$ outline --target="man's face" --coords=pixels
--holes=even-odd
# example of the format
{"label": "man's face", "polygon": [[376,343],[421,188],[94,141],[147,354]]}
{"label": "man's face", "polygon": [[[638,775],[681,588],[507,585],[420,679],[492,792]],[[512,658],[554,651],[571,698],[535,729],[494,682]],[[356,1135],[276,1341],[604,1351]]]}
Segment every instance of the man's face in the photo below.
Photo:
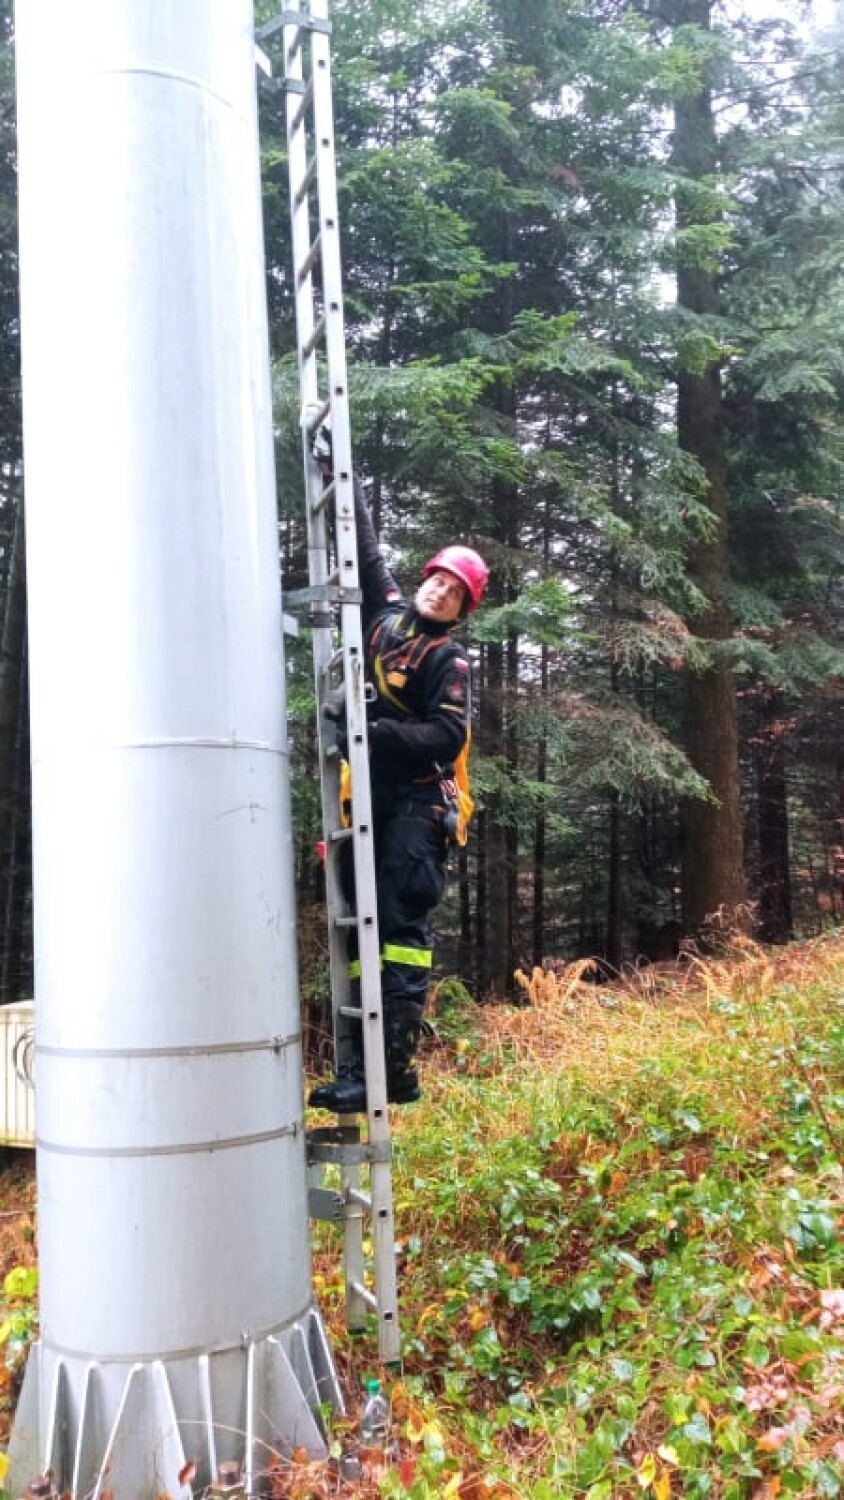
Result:
{"label": "man's face", "polygon": [[424,618],[443,624],[453,624],[460,616],[466,593],[465,587],[455,575],[444,569],[435,569],[421,584],[416,593],[414,601],[419,614]]}

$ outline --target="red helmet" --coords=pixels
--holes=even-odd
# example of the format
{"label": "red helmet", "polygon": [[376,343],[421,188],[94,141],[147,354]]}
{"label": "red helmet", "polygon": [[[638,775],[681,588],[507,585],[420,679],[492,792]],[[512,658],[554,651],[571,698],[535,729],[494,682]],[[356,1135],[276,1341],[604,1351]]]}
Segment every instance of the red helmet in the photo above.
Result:
{"label": "red helmet", "polygon": [[477,608],[483,596],[489,576],[489,569],[479,554],[472,549],[461,545],[450,545],[442,549],[429,559],[423,569],[423,579],[438,570],[444,570],[456,576],[467,589],[468,596],[464,612],[468,613]]}

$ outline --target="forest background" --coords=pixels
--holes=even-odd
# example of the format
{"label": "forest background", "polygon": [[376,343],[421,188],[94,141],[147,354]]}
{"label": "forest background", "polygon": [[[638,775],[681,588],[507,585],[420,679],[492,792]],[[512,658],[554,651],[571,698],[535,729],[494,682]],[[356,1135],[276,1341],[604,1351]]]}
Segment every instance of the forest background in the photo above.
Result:
{"label": "forest background", "polygon": [[[612,970],[670,954],[715,923],[779,944],[841,922],[844,911],[844,281],[844,17],[840,6],[663,0],[335,0],[332,51],[354,445],[376,522],[400,579],[411,588],[422,560],[444,543],[463,539],[483,551],[493,569],[488,599],[467,632],[475,667],[473,782],[478,814],[440,922],[439,971],[458,973],[476,996],[511,993],[516,969],[590,955]],[[13,18],[11,0],[0,1],[0,1000],[32,994],[24,515],[17,283]],[[276,402],[281,568],[287,590],[306,582],[286,161],[278,94],[261,98],[268,294]],[[305,983],[319,987],[322,924],[310,655],[306,631],[288,647],[298,886]],[[257,0],[258,23],[278,8]]]}

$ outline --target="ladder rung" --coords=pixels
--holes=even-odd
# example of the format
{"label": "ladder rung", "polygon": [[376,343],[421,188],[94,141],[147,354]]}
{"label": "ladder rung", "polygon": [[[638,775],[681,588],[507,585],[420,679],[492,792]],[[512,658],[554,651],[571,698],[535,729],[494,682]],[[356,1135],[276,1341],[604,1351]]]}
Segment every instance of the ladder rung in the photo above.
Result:
{"label": "ladder rung", "polygon": [[311,161],[307,169],[305,176],[295,194],[295,202],[297,207],[301,205],[308,193],[316,178],[318,169],[318,160],[315,156]]}
{"label": "ladder rung", "polygon": [[285,22],[283,15],[279,15],[255,29],[255,35],[256,41],[262,42],[267,40],[284,26]]}
{"label": "ladder rung", "polygon": [[308,82],[296,111],[291,121],[289,129],[289,137],[301,127],[305,116],[313,103],[313,79],[311,78]]}
{"label": "ladder rung", "polygon": [[319,427],[331,411],[331,403],[330,398],[326,398],[318,407],[312,407],[308,408],[307,432],[312,437]]}
{"label": "ladder rung", "polygon": [[336,491],[335,481],[332,479],[330,483],[326,486],[318,500],[312,504],[311,511],[313,515],[319,515],[334,498]]}
{"label": "ladder rung", "polygon": [[377,1299],[373,1293],[360,1282],[354,1280],[351,1284],[354,1291],[371,1311],[377,1311],[378,1307]]}
{"label": "ladder rung", "polygon": [[363,1012],[361,1008],[352,1006],[340,1006],[338,1009],[340,1015],[358,1020],[362,1020],[363,1016]]}
{"label": "ladder rung", "polygon": [[334,926],[339,929],[351,929],[357,927],[358,921],[357,916],[339,916],[334,919]]}
{"label": "ladder rung", "polygon": [[371,1212],[372,1208],[372,1200],[370,1195],[359,1191],[355,1189],[348,1189],[346,1193],[346,1200],[347,1202],[363,1209],[367,1212]]}
{"label": "ladder rung", "polygon": [[320,257],[322,245],[321,235],[318,233],[313,241],[302,265],[297,275],[297,283],[300,288]]}
{"label": "ladder rung", "polygon": [[334,830],[329,833],[329,841],[335,843],[343,842],[353,837],[354,830],[351,828],[342,828]]}
{"label": "ladder rung", "polygon": [[288,61],[292,61],[301,47],[307,28],[299,25],[287,50],[287,55]]}
{"label": "ladder rung", "polygon": [[312,354],[325,335],[326,325],[325,317],[321,317],[310,337],[301,349],[303,359],[308,359]]}

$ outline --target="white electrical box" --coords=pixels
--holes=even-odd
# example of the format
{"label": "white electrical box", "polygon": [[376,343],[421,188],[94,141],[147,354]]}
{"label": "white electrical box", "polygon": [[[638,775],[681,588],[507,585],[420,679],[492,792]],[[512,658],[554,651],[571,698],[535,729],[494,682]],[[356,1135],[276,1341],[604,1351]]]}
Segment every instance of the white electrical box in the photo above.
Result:
{"label": "white electrical box", "polygon": [[34,1000],[0,1006],[0,1079],[2,1083],[2,1095],[0,1099],[0,1147],[35,1148],[34,1101]]}

